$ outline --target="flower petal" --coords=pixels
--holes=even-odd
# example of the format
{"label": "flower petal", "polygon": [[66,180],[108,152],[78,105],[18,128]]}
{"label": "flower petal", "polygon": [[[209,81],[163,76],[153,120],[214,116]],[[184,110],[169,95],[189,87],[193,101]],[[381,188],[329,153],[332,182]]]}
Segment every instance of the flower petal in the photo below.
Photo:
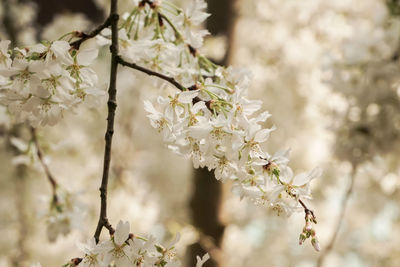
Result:
{"label": "flower petal", "polygon": [[77,61],[79,65],[87,66],[91,64],[96,57],[97,59],[98,54],[98,50],[94,48],[92,49],[88,49],[80,51],[77,56]]}
{"label": "flower petal", "polygon": [[129,235],[130,227],[129,222],[125,222],[119,221],[118,226],[117,224],[116,230],[114,236],[114,240],[117,245],[120,246],[128,239]]}

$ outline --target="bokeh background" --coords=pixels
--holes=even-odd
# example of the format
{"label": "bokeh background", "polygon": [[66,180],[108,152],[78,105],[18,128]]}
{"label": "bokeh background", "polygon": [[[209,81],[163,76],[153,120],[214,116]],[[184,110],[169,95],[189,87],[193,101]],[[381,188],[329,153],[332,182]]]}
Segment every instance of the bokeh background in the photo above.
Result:
{"label": "bokeh background", "polygon": [[[268,125],[277,125],[267,144],[267,150],[272,153],[283,148],[291,148],[291,164],[297,173],[320,165],[324,171],[323,176],[312,184],[314,200],[308,202],[319,220],[316,229],[323,250],[317,254],[308,242],[299,247],[298,238],[304,224],[303,213],[294,214],[289,218],[279,217],[264,207],[257,206],[232,194],[229,184],[219,184],[207,170],[193,170],[190,162],[174,154],[165,147],[160,136],[150,125],[143,109],[143,101],[165,93],[154,80],[132,70],[121,69],[119,73],[117,122],[114,138],[109,197],[109,219],[114,225],[121,219],[131,222],[131,230],[138,234],[151,233],[161,240],[170,241],[178,231],[182,237],[176,249],[185,266],[192,266],[195,255],[208,251],[213,259],[204,266],[232,267],[281,266],[305,267],[368,266],[400,266],[400,5],[397,0],[335,0],[208,0],[210,16],[205,26],[211,33],[201,51],[218,63],[249,68],[254,75],[249,97],[263,100],[264,106],[273,116]],[[0,105],[0,266],[28,266],[33,262],[41,262],[43,266],[60,266],[81,253],[75,245],[92,236],[96,225],[99,207],[98,189],[102,171],[106,108],[104,97],[96,107],[81,107],[65,115],[62,122],[53,127],[38,128],[37,132],[46,162],[62,188],[72,193],[79,204],[71,232],[50,243],[47,237],[47,212],[51,189],[41,166],[34,155],[21,151],[31,140],[29,128],[24,125],[16,125]],[[0,0],[0,39],[12,39],[14,44],[29,45],[43,39],[54,40],[71,30],[89,30],[103,21],[107,13],[109,0],[65,1],[39,0]],[[107,90],[109,52],[105,49],[100,52],[94,67],[99,74],[101,88]],[[119,0],[121,13],[132,9],[132,0]],[[176,1],[177,5],[187,6],[190,1]],[[84,46],[95,46],[93,39]]]}

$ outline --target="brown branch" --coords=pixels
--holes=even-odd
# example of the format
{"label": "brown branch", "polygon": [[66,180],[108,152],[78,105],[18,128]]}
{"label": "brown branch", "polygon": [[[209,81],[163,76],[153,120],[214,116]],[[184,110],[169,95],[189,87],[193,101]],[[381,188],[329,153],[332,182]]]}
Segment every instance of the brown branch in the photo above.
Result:
{"label": "brown branch", "polygon": [[353,190],[357,169],[357,165],[353,165],[353,168],[351,174],[350,180],[350,184],[342,201],[341,210],[338,218],[337,219],[336,226],[332,236],[326,247],[326,248],[321,254],[319,258],[317,263],[317,267],[319,267],[323,266],[323,265],[325,258],[330,252],[333,248],[335,242],[337,238],[339,231],[344,220],[346,208],[347,208],[349,200]]}
{"label": "brown branch", "polygon": [[34,127],[30,127],[32,140],[36,148],[36,153],[45,173],[48,180],[52,188],[53,200],[54,204],[58,202],[57,192],[56,194],[57,187],[58,185],[56,180],[52,174],[47,164],[45,163],[43,153],[41,149],[40,145],[38,141],[36,130]]}
{"label": "brown branch", "polygon": [[[174,86],[181,91],[191,90],[189,89],[191,88],[187,88],[182,85],[173,78],[157,72],[138,65],[134,63],[128,62],[123,59],[119,56],[118,57],[118,63],[126,67],[128,67],[137,70],[146,74],[150,76],[154,76],[166,81]],[[200,101],[205,101],[196,96],[193,100],[193,104],[194,104]],[[207,107],[212,113],[213,111],[210,105],[211,101],[207,101],[206,104]]]}
{"label": "brown branch", "polygon": [[99,242],[99,238],[103,227],[107,228],[112,235],[114,230],[107,218],[107,191],[111,156],[112,138],[114,131],[114,125],[115,111],[117,106],[116,99],[117,88],[116,87],[117,76],[118,60],[118,23],[119,17],[117,9],[117,0],[112,0],[111,5],[110,14],[107,21],[110,21],[112,34],[112,43],[110,47],[111,55],[111,59],[110,82],[108,92],[109,97],[108,102],[108,108],[107,127],[105,137],[105,147],[104,158],[103,173],[100,190],[101,205],[100,210],[100,214],[94,237],[97,243]]}
{"label": "brown branch", "polygon": [[95,37],[104,29],[110,26],[111,24],[111,17],[109,16],[104,22],[92,31],[93,32],[88,33],[80,32],[76,34],[81,38],[71,43],[70,45],[76,49],[79,49],[80,45],[87,40]]}
{"label": "brown branch", "polygon": [[178,89],[182,91],[186,91],[188,89],[176,81],[173,77],[170,77],[165,75],[151,70],[133,63],[128,62],[123,59],[119,56],[118,57],[118,63],[124,66],[132,68],[151,76],[155,76],[168,82],[173,85]]}

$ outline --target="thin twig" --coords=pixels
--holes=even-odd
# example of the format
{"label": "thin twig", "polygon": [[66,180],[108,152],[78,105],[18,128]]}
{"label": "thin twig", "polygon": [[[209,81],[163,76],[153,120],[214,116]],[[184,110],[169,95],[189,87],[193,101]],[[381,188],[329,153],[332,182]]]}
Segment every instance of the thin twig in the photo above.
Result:
{"label": "thin twig", "polygon": [[337,220],[336,226],[332,236],[325,249],[321,254],[319,258],[317,263],[317,267],[319,267],[323,266],[323,265],[325,258],[333,248],[333,246],[337,238],[340,229],[345,217],[345,212],[350,198],[353,190],[355,180],[357,169],[357,165],[353,165],[353,167],[350,178],[350,184],[343,199],[339,216]]}
{"label": "thin twig", "polygon": [[132,68],[147,74],[151,76],[155,76],[168,82],[173,85],[178,89],[182,91],[186,91],[188,89],[179,83],[172,77],[167,76],[163,74],[159,73],[133,63],[128,62],[124,60],[119,56],[118,57],[118,63],[124,66]]}
{"label": "thin twig", "polygon": [[101,203],[99,220],[96,229],[94,236],[97,243],[99,242],[99,238],[103,227],[107,228],[112,235],[115,231],[107,219],[107,192],[111,155],[112,138],[114,131],[114,125],[115,111],[117,106],[116,99],[116,83],[117,79],[118,57],[118,22],[119,18],[117,8],[117,0],[112,0],[110,14],[107,20],[110,21],[112,34],[112,43],[110,47],[111,55],[111,61],[110,82],[108,92],[109,97],[108,102],[108,107],[107,128],[105,136],[105,147],[104,158],[103,173],[100,190]]}
{"label": "thin twig", "polygon": [[91,32],[86,34],[86,33],[81,32],[80,34],[79,32],[80,37],[81,38],[71,43],[70,45],[76,49],[79,49],[80,45],[85,41],[89,39],[93,38],[99,34],[104,29],[110,26],[111,25],[111,21],[109,16],[104,22],[104,23],[100,25]]}
{"label": "thin twig", "polygon": [[58,200],[56,191],[58,185],[56,180],[52,174],[49,168],[44,159],[43,153],[41,149],[40,145],[38,141],[36,130],[34,127],[30,127],[31,132],[32,140],[36,148],[36,153],[45,173],[48,180],[52,188],[53,200],[56,203]]}
{"label": "thin twig", "polygon": [[[128,62],[123,59],[119,56],[118,57],[118,63],[122,65],[139,71],[144,73],[148,75],[157,77],[168,82],[174,86],[181,91],[191,90],[182,85],[173,78],[157,72],[138,65],[134,63]],[[193,104],[194,104],[200,101],[205,101],[196,96],[193,100]],[[211,111],[213,111],[208,102],[206,102],[206,104],[207,108]]]}

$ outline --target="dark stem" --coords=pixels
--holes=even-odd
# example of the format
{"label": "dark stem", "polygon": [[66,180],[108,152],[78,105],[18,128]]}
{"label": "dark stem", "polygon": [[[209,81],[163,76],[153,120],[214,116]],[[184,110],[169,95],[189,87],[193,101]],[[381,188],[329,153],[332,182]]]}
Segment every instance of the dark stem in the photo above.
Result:
{"label": "dark stem", "polygon": [[325,258],[333,248],[333,246],[336,240],[345,216],[345,212],[351,195],[353,191],[354,183],[357,170],[357,165],[354,164],[353,167],[351,174],[350,180],[350,184],[343,199],[339,216],[337,219],[336,226],[332,236],[326,247],[326,248],[322,253],[318,260],[317,265],[317,267],[319,267],[323,266],[323,265]]}
{"label": "dark stem", "polygon": [[104,23],[100,25],[90,33],[86,33],[80,32],[79,35],[80,39],[77,40],[71,43],[70,45],[76,49],[79,49],[81,44],[85,41],[89,39],[93,38],[99,34],[100,34],[101,31],[111,25],[111,16],[109,16],[104,22]]}
{"label": "dark stem", "polygon": [[[134,63],[128,62],[123,59],[119,56],[118,57],[118,63],[122,65],[139,71],[144,73],[148,75],[157,77],[168,82],[174,86],[181,91],[185,91],[189,89],[185,87],[178,82],[172,77],[167,76],[163,74],[153,71],[144,67],[138,65]],[[194,104],[200,101],[205,101],[196,96],[193,100],[193,104]],[[210,111],[212,111],[212,109],[208,106],[207,106]]]}
{"label": "dark stem", "polygon": [[30,127],[32,140],[36,148],[36,153],[45,173],[50,184],[52,188],[53,200],[56,204],[58,200],[56,191],[57,189],[57,185],[58,185],[56,180],[52,174],[47,164],[45,163],[43,154],[42,150],[38,141],[36,130],[34,127]]}
{"label": "dark stem", "polygon": [[110,82],[108,92],[109,97],[108,102],[108,108],[107,127],[105,137],[105,145],[104,160],[102,182],[101,181],[100,193],[101,203],[99,220],[97,226],[94,236],[97,243],[99,242],[99,238],[103,227],[107,228],[112,235],[114,230],[107,218],[107,190],[111,157],[112,138],[114,131],[114,125],[115,111],[117,106],[116,99],[116,86],[118,62],[118,21],[119,19],[117,7],[117,0],[112,0],[110,14],[107,20],[110,21],[112,34],[112,43],[110,47],[111,55],[111,61]]}
{"label": "dark stem", "polygon": [[118,61],[121,65],[135,69],[139,71],[147,74],[151,76],[155,76],[168,82],[173,85],[178,89],[182,91],[186,91],[188,89],[179,83],[172,77],[167,76],[163,74],[159,73],[133,63],[128,62],[124,60],[120,57],[118,57]]}

